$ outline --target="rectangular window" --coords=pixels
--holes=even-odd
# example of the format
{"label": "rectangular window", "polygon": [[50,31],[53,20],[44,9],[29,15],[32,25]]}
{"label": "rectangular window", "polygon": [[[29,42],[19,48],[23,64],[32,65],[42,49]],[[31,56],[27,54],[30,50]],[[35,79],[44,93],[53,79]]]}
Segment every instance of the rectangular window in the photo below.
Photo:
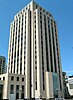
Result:
{"label": "rectangular window", "polygon": [[19,99],[19,85],[16,85],[16,99]]}
{"label": "rectangular window", "polygon": [[16,93],[19,93],[19,85],[16,85]]}
{"label": "rectangular window", "polygon": [[0,99],[3,99],[3,85],[0,85]]}
{"label": "rectangular window", "polygon": [[17,81],[19,81],[19,77],[17,77]]}
{"label": "rectangular window", "polygon": [[10,85],[10,94],[13,94],[14,92],[14,85]]}
{"label": "rectangular window", "polygon": [[11,81],[15,80],[14,79],[14,76],[11,76]]}
{"label": "rectangular window", "polygon": [[24,78],[22,78],[22,83],[24,80]]}
{"label": "rectangular window", "polygon": [[21,93],[21,99],[24,99],[24,93]]}
{"label": "rectangular window", "polygon": [[24,94],[24,85],[22,85],[22,91]]}
{"label": "rectangular window", "polygon": [[3,90],[3,85],[0,85],[0,94]]}
{"label": "rectangular window", "polygon": [[37,82],[35,82],[36,88],[37,91]]}
{"label": "rectangular window", "polygon": [[73,84],[69,84],[71,90],[72,88],[73,90]]}
{"label": "rectangular window", "polygon": [[3,80],[5,80],[5,77],[3,77]]}
{"label": "rectangular window", "polygon": [[19,99],[19,93],[16,93],[16,100]]}

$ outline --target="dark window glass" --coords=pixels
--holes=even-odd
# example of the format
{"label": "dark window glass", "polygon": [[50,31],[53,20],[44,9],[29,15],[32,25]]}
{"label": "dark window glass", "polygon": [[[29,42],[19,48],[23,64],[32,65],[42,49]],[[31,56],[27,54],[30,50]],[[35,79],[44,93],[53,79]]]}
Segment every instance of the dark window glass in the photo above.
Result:
{"label": "dark window glass", "polygon": [[22,81],[24,81],[24,78],[22,78]]}
{"label": "dark window glass", "polygon": [[3,99],[3,85],[0,85],[0,100]]}
{"label": "dark window glass", "polygon": [[11,81],[15,80],[14,79],[14,76],[11,76]]}
{"label": "dark window glass", "polygon": [[17,81],[19,81],[19,77],[17,77]]}
{"label": "dark window glass", "polygon": [[21,93],[21,99],[24,99],[24,93]]}
{"label": "dark window glass", "polygon": [[14,92],[14,85],[10,85],[10,94],[13,94]]}
{"label": "dark window glass", "polygon": [[19,93],[16,93],[16,99],[19,99]]}
{"label": "dark window glass", "polygon": [[5,77],[3,77],[3,80],[5,80]]}
{"label": "dark window glass", "polygon": [[22,85],[22,91],[24,94],[24,85]]}
{"label": "dark window glass", "polygon": [[16,93],[19,93],[19,85],[16,85]]}
{"label": "dark window glass", "polygon": [[37,89],[37,82],[35,83],[36,85],[36,91]]}

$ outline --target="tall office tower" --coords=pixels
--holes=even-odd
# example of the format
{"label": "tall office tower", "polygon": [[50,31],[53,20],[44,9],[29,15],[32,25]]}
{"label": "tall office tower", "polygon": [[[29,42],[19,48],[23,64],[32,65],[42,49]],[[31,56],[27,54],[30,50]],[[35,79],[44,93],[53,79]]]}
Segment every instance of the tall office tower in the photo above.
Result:
{"label": "tall office tower", "polygon": [[25,98],[53,98],[59,96],[57,95],[62,96],[62,91],[63,87],[62,82],[62,73],[60,57],[60,51],[58,37],[57,27],[56,22],[51,14],[43,8],[33,1],[32,0],[29,4],[18,13],[15,15],[14,20],[11,24],[10,29],[10,39],[9,44],[8,59],[9,73],[12,73],[25,75],[26,79],[25,80]]}
{"label": "tall office tower", "polygon": [[6,66],[5,68],[6,64],[6,58],[4,56],[0,56],[0,74],[4,74],[6,71]]}

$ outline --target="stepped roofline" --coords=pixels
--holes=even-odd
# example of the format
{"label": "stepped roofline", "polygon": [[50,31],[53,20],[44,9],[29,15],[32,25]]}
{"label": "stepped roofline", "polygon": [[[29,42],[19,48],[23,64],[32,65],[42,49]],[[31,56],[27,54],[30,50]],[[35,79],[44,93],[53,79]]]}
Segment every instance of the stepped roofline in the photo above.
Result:
{"label": "stepped roofline", "polygon": [[[19,14],[23,12],[27,7],[28,10],[28,6],[31,5],[36,5],[38,9],[39,7],[41,10],[42,11],[48,14],[49,14],[49,16],[53,18],[53,15],[47,10],[43,7],[38,4],[38,3],[33,0],[30,2],[23,8],[15,15],[15,17]],[[35,10],[35,9],[34,8],[34,10]]]}

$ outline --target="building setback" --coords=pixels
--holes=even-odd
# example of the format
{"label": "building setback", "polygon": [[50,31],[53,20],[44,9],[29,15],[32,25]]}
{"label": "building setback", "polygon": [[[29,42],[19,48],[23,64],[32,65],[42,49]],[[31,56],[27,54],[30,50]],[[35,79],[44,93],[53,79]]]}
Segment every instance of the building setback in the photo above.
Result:
{"label": "building setback", "polygon": [[8,72],[18,74],[25,75],[25,97],[23,98],[53,98],[58,96],[61,97],[63,96],[63,88],[62,75],[62,71],[60,55],[60,50],[58,38],[58,34],[56,21],[54,19],[52,14],[51,14],[43,8],[33,1],[32,1],[24,8],[18,13],[14,16],[14,19],[10,26],[10,38],[9,42],[8,59]]}

